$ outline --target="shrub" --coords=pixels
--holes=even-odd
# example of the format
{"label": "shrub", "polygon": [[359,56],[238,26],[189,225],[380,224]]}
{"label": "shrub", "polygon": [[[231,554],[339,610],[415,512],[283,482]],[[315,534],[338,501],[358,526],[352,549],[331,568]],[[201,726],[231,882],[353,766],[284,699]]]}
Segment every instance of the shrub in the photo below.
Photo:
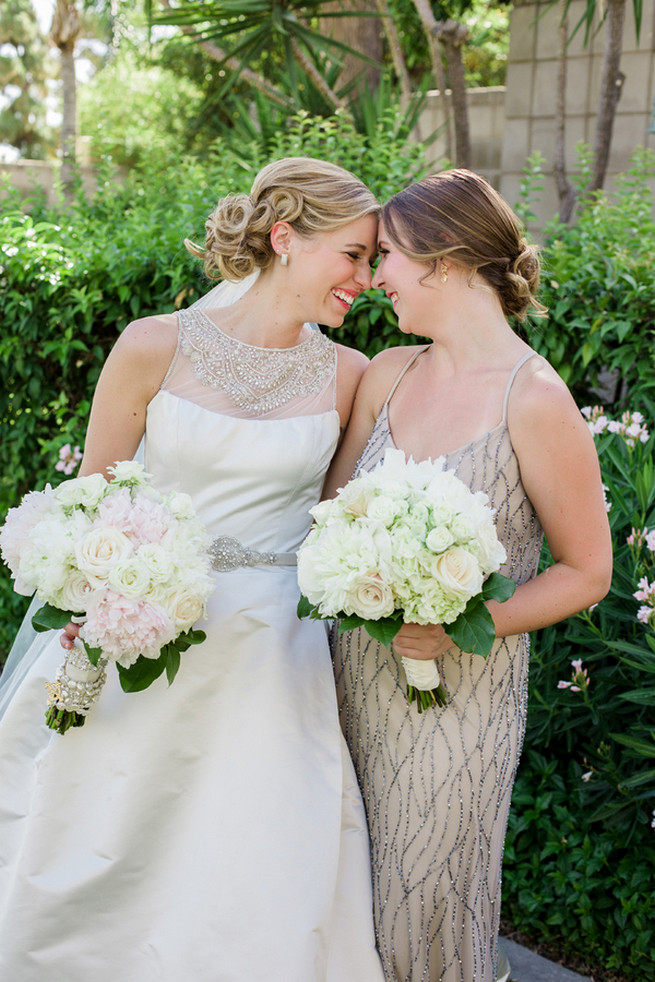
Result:
{"label": "shrub", "polygon": [[[630,413],[611,420],[598,406],[584,410],[597,443],[614,547],[614,578],[609,594],[598,606],[538,633],[533,644],[525,757],[519,769],[508,833],[504,881],[504,913],[518,929],[556,943],[635,980],[655,980],[655,965],[645,959],[655,940],[655,887],[653,880],[655,804],[655,434],[649,433],[644,420]],[[643,406],[654,420],[652,404]]]}
{"label": "shrub", "polygon": [[579,764],[552,760],[534,750],[528,750],[520,767],[513,795],[503,869],[503,918],[525,934],[553,944],[560,951],[618,971],[621,977],[641,982],[655,982],[655,970],[652,954],[655,939],[655,893],[652,876],[655,860],[655,845],[651,827],[643,828],[638,841],[627,844],[619,827],[610,824],[591,829],[585,819],[585,804]]}
{"label": "shrub", "polygon": [[[655,394],[655,331],[652,313],[655,303],[655,223],[649,182],[655,175],[655,152],[642,149],[634,153],[629,171],[617,179],[615,192],[588,192],[591,169],[589,150],[580,149],[580,171],[577,181],[578,205],[574,223],[569,226],[556,219],[542,231],[544,270],[540,299],[549,309],[547,321],[531,321],[528,328],[529,343],[548,359],[567,383],[581,406],[609,386],[603,401],[611,408],[624,408],[628,401]],[[530,160],[523,189],[523,201],[518,210],[529,220],[531,203],[540,192],[541,157],[537,155]]]}

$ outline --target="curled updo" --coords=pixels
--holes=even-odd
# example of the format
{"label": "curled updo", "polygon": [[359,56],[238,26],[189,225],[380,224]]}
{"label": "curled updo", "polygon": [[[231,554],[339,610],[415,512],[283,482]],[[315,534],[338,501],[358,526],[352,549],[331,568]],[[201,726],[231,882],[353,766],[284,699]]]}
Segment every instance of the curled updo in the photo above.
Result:
{"label": "curled updo", "polygon": [[229,194],[219,200],[216,209],[205,222],[206,238],[204,249],[185,239],[185,244],[191,253],[203,259],[206,275],[213,279],[241,280],[258,268],[264,270],[273,262],[275,254],[270,241],[272,226],[279,221],[288,222],[297,234],[308,237],[317,233],[333,231],[369,214],[378,214],[380,209],[375,197],[359,179],[339,166],[312,158],[291,157],[278,160],[264,167],[255,178],[250,194]]}
{"label": "curled updo", "polygon": [[527,243],[520,222],[505,200],[479,174],[463,169],[455,169],[430,176],[410,186],[392,197],[382,210],[382,217],[387,235],[398,249],[412,259],[430,265],[433,271],[439,259],[449,256],[458,264],[470,271],[469,284],[477,272],[497,294],[506,317],[513,316],[523,322],[531,306],[541,315],[546,311],[536,298],[539,282],[540,266],[537,246]]}

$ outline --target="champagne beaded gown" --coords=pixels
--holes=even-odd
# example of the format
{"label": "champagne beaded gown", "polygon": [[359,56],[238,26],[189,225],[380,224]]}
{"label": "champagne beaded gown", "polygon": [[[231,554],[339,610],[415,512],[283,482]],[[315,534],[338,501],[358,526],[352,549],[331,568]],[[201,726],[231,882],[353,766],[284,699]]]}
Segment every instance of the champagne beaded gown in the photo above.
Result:
{"label": "champagne beaded gown", "polygon": [[[216,571],[216,589],[209,602],[205,643],[184,653],[178,675],[170,689],[163,677],[142,693],[123,694],[113,670],[84,726],[60,736],[44,726],[45,680],[53,678],[63,655],[57,635],[50,640],[22,680],[8,687],[10,702],[0,723],[0,978],[5,982],[293,982],[383,982],[372,926],[369,847],[363,805],[340,729],[325,625],[296,618],[298,591],[295,567],[265,563]],[[340,429],[335,404],[336,347],[317,332],[292,349],[258,349],[227,336],[199,311],[180,313],[180,345],[170,372],[146,411],[145,464],[156,488],[187,490],[212,537],[227,536],[266,556],[295,552],[306,533]],[[235,557],[239,545],[225,539],[217,554]]]}
{"label": "champagne beaded gown", "polygon": [[[334,639],[335,672],[342,727],[352,754],[367,812],[372,853],[374,909],[378,944],[387,982],[495,982],[497,969],[501,863],[511,793],[525,727],[529,646],[527,635],[499,638],[487,659],[451,648],[439,663],[440,677],[448,695],[448,705],[419,714],[415,705],[407,703],[405,675],[398,657],[359,629]],[[495,511],[496,530],[507,551],[507,562],[501,571],[520,584],[535,576],[542,540],[541,526],[523,488],[506,421],[508,397],[515,374],[532,353],[517,363],[508,382],[501,422],[483,437],[446,455],[446,465],[473,490],[486,492]],[[371,469],[394,444],[388,417],[389,402],[403,372],[386,400],[354,474]]]}

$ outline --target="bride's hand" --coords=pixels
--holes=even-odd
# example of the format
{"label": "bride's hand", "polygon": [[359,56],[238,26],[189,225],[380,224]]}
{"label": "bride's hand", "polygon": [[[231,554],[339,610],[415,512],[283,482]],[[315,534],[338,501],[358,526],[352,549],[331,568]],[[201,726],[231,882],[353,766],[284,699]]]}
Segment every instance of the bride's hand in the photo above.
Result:
{"label": "bride's hand", "polygon": [[80,625],[70,622],[66,626],[60,637],[60,643],[63,648],[69,650],[73,648],[74,642],[79,635]]}
{"label": "bride's hand", "polygon": [[393,649],[399,656],[421,660],[433,659],[442,655],[454,644],[441,625],[422,625],[411,623],[404,623],[393,640]]}

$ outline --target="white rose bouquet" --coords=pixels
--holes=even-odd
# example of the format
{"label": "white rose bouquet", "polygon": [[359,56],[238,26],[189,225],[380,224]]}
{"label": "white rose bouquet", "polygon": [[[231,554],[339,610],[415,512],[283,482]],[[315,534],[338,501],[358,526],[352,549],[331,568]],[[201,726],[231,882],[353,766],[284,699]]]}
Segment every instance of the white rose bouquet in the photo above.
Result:
{"label": "white rose bouquet", "polygon": [[181,493],[160,494],[150,486],[141,464],[125,460],[109,469],[113,476],[109,483],[99,474],[72,479],[53,489],[28,493],[17,508],[10,509],[0,533],[0,551],[12,574],[18,594],[35,595],[44,603],[31,620],[37,631],[62,628],[73,619],[81,624],[79,641],[59,669],[56,682],[48,684],[47,725],[61,733],[83,724],[106,679],[104,668],[108,661],[115,662],[124,692],[144,690],[165,671],[170,685],[176,675],[182,652],[205,639],[205,633],[192,627],[204,614],[206,602],[213,588],[206,532],[194,512],[189,496]]}
{"label": "white rose bouquet", "polygon": [[[350,481],[333,500],[321,502],[311,510],[315,522],[298,553],[298,576],[302,596],[298,608],[299,616],[340,619],[339,632],[363,626],[373,638],[388,646],[404,622],[448,625],[448,635],[461,650],[487,656],[495,639],[494,623],[484,603],[486,599],[506,600],[514,593],[515,583],[497,572],[507,556],[497,537],[492,512],[486,494],[472,491],[452,472],[444,469],[444,458],[416,463],[399,450],[388,448],[383,459],[374,469]],[[402,658],[408,682],[408,700],[417,700],[419,712],[432,705],[445,705],[446,697],[434,662]]]}

